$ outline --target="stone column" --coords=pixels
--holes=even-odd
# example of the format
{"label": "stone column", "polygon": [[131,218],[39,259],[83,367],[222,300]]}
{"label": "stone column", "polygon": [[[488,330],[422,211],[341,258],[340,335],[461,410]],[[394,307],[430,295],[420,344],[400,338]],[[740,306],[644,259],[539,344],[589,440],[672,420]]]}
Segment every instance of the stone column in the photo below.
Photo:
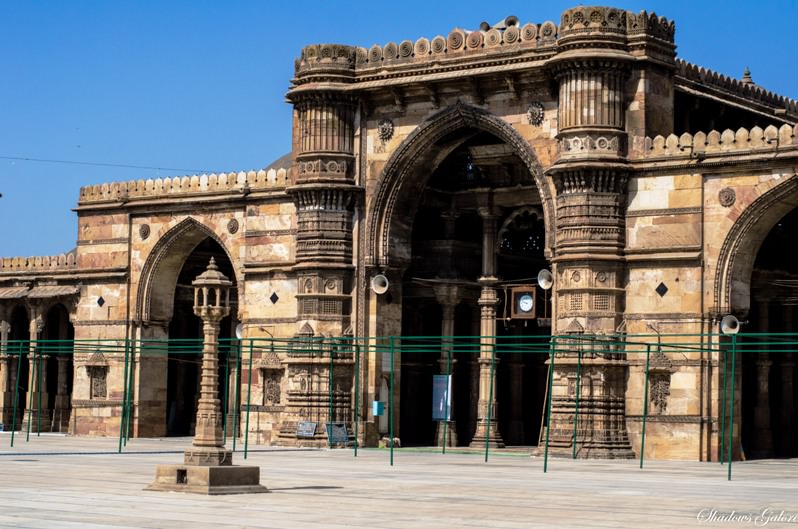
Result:
{"label": "stone column", "polygon": [[11,384],[11,377],[10,368],[11,362],[7,351],[8,343],[8,337],[10,330],[10,324],[5,321],[0,321],[0,423],[7,425],[6,428],[10,430],[10,423],[11,417],[6,417],[7,413],[6,410],[10,408],[13,410],[13,400],[14,396],[13,387]]}
{"label": "stone column", "polygon": [[70,358],[66,354],[62,354],[55,357],[58,366],[57,377],[57,393],[55,399],[53,414],[53,431],[64,431],[68,428],[70,415],[70,396],[68,390],[68,366]]}
{"label": "stone column", "polygon": [[[604,8],[590,8],[588,19],[582,7],[563,13],[558,42],[561,53],[551,61],[551,70],[559,85],[558,112],[558,158],[547,171],[557,190],[556,235],[554,259],[556,317],[552,323],[553,333],[580,335],[572,343],[559,339],[552,392],[552,414],[549,424],[550,452],[570,455],[576,442],[579,457],[634,458],[625,423],[625,399],[628,364],[624,352],[607,339],[623,321],[626,270],[625,249],[625,210],[627,198],[627,157],[628,125],[626,118],[630,110],[627,80],[636,64],[631,53],[618,52],[625,44],[623,33],[630,29],[613,17],[612,24]],[[581,379],[570,385],[568,380],[575,380],[580,345],[595,351],[582,367]],[[579,414],[581,419],[577,439],[573,439],[573,421],[576,409],[576,386],[587,390],[580,394]]]}
{"label": "stone column", "polygon": [[[240,421],[236,418],[239,414],[240,401],[236,402],[236,396],[240,390],[238,382],[238,373],[237,364],[238,360],[237,355],[238,351],[230,349],[228,353],[229,357],[229,362],[228,385],[229,383],[227,410],[226,418],[227,422],[227,430],[232,437],[238,437],[238,431],[234,430],[235,425],[239,425],[240,431]],[[238,347],[241,347],[240,341]]]}
{"label": "stone column", "polygon": [[[454,322],[455,310],[458,300],[458,287],[450,285],[439,285],[434,287],[436,297],[442,309],[442,336],[441,353],[439,361],[441,374],[452,375],[455,359],[451,357],[451,366],[449,357],[453,347],[452,337],[454,333]],[[452,419],[454,411],[454,404],[452,394],[448,398],[452,402],[450,420],[446,422],[446,436],[444,440],[444,421],[437,422],[436,446],[443,446],[444,442],[449,446],[457,446],[456,424]]]}
{"label": "stone column", "polygon": [[50,423],[50,412],[48,406],[49,396],[47,392],[46,367],[49,356],[43,355],[38,357],[37,353],[39,337],[44,329],[44,321],[41,315],[37,315],[30,323],[30,345],[28,353],[28,385],[29,391],[27,397],[30,408],[28,412],[31,418],[31,424],[41,428],[44,432]]}
{"label": "stone column", "polygon": [[[757,458],[767,458],[773,456],[773,435],[771,427],[769,392],[769,377],[772,361],[767,352],[757,354],[756,363],[757,393],[754,411],[754,434],[752,455]],[[765,298],[758,305],[758,326],[759,332],[769,332],[769,299]],[[765,350],[769,346],[763,346]]]}
{"label": "stone column", "polygon": [[[505,446],[498,430],[496,395],[496,365],[492,367],[492,363],[499,364],[494,354],[496,329],[496,305],[498,301],[497,291],[494,287],[497,281],[495,274],[495,247],[497,215],[491,208],[484,207],[478,211],[483,221],[482,276],[478,280],[483,286],[478,302],[481,314],[480,327],[479,380],[479,397],[477,413],[477,428],[470,446],[475,447],[483,447],[487,436],[489,446],[501,448]],[[490,376],[493,369],[493,377]]]}

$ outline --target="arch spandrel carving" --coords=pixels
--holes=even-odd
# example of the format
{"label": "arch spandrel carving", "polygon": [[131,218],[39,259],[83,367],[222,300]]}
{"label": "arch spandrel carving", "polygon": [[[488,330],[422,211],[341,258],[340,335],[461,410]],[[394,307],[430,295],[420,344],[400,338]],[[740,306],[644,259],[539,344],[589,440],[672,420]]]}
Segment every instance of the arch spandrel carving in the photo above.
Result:
{"label": "arch spandrel carving", "polygon": [[[193,218],[187,217],[172,228],[159,239],[148,256],[141,271],[135,303],[135,321],[161,323],[171,319],[174,300],[174,289],[183,264],[187,258],[200,242],[209,237],[216,241],[225,252],[233,265],[234,273],[237,273],[236,261],[229,250],[212,229]],[[236,283],[240,284],[239,278],[235,277]]]}
{"label": "arch spandrel carving", "polygon": [[798,177],[794,176],[762,194],[749,205],[736,220],[727,234],[717,257],[713,301],[713,310],[720,313],[731,312],[743,314],[750,309],[750,285],[753,266],[762,243],[776,223],[792,210],[798,207]]}
{"label": "arch spandrel carving", "polygon": [[403,256],[394,242],[408,240],[411,228],[412,216],[400,207],[413,200],[423,189],[430,174],[420,175],[418,170],[428,157],[435,158],[436,143],[447,135],[460,129],[475,129],[490,133],[511,146],[531,174],[540,195],[546,229],[546,254],[550,254],[554,239],[555,215],[552,191],[534,152],[528,142],[510,124],[486,110],[458,102],[453,105],[429,117],[410,133],[387,162],[381,174],[367,212],[368,226],[367,255],[371,264],[382,267],[401,266],[409,256]]}

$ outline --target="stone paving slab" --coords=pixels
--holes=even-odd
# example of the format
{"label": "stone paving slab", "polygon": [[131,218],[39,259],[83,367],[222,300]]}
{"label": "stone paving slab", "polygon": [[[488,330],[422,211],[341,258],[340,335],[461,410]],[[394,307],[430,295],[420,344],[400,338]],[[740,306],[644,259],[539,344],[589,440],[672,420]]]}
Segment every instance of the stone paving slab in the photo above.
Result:
{"label": "stone paving slab", "polygon": [[156,464],[179,463],[190,439],[132,439],[122,454],[116,454],[116,438],[78,438],[44,434],[27,442],[18,436],[12,449],[8,432],[0,435],[0,528],[31,529],[236,528],[324,529],[349,528],[498,528],[572,527],[585,528],[642,527],[798,527],[798,460],[768,460],[734,463],[732,482],[726,480],[726,467],[716,463],[647,461],[642,471],[636,461],[597,461],[550,459],[548,472],[543,474],[543,458],[492,454],[486,464],[482,455],[396,450],[392,468],[387,450],[360,450],[356,459],[350,450],[285,449],[254,447],[245,461],[241,452],[236,453],[234,463],[261,466],[262,483],[271,490],[271,494],[213,497],[142,490],[153,480]]}

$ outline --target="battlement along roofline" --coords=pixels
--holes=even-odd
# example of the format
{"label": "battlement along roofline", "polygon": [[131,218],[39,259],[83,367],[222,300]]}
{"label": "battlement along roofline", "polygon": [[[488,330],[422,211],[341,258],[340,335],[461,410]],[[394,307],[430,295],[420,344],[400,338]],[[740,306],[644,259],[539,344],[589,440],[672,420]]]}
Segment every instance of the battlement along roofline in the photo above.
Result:
{"label": "battlement along roofline", "polygon": [[776,151],[790,146],[798,147],[798,125],[793,126],[785,124],[778,128],[772,125],[765,128],[755,127],[750,129],[740,128],[735,131],[728,129],[721,132],[713,130],[707,133],[699,132],[693,134],[685,133],[680,136],[673,134],[666,136],[646,137],[640,158],[672,158],[681,156],[696,158],[715,153],[729,153],[733,152],[754,153],[758,151]]}
{"label": "battlement along roofline", "polygon": [[257,171],[221,173],[134,180],[85,186],[80,189],[79,205],[112,201],[125,202],[145,198],[157,198],[231,192],[247,193],[261,191],[284,189],[288,183],[288,172],[285,168],[271,169]]}
{"label": "battlement along roofline", "polygon": [[682,84],[688,84],[690,88],[702,91],[708,88],[718,90],[725,94],[730,94],[736,96],[741,100],[760,104],[773,110],[783,109],[788,115],[780,118],[790,117],[794,121],[798,121],[798,101],[769,91],[758,85],[733,78],[677,58],[676,65],[676,73],[677,81],[681,78]]}
{"label": "battlement along roofline", "polygon": [[337,44],[315,44],[304,47],[295,63],[295,86],[321,79],[342,82],[380,70],[401,69],[415,66],[424,68],[448,59],[483,58],[522,51],[550,52],[586,38],[615,40],[622,42],[646,38],[672,48],[675,30],[674,22],[645,11],[637,13],[611,7],[589,6],[578,6],[563,12],[559,25],[552,21],[523,23],[515,16],[508,17],[496,24],[481,23],[478,29],[453,28],[446,36],[439,35],[431,39],[423,37],[413,41],[390,42],[384,45],[375,44],[369,48]]}
{"label": "battlement along roofline", "polygon": [[0,257],[0,274],[32,271],[63,270],[77,268],[76,250],[52,256],[9,257]]}

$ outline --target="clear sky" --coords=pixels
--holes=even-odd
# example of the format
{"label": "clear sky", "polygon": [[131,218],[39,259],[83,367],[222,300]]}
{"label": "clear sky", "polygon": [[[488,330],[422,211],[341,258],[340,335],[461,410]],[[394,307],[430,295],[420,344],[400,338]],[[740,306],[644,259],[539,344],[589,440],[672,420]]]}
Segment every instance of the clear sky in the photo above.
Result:
{"label": "clear sky", "polygon": [[[291,112],[284,99],[301,46],[314,43],[339,43],[363,46],[446,34],[456,26],[475,30],[483,20],[494,23],[511,14],[525,22],[559,21],[560,12],[579,3],[575,1],[416,1],[389,2],[234,1],[4,1],[0,3],[0,201],[0,256],[57,254],[74,248],[78,226],[73,211],[81,185],[209,171],[260,169],[290,150]],[[676,21],[677,54],[683,59],[738,78],[747,65],[757,85],[798,100],[798,54],[795,42],[798,0],[728,1],[616,1],[601,2],[634,11],[649,10]],[[164,168],[154,169],[24,161],[10,157]]]}

